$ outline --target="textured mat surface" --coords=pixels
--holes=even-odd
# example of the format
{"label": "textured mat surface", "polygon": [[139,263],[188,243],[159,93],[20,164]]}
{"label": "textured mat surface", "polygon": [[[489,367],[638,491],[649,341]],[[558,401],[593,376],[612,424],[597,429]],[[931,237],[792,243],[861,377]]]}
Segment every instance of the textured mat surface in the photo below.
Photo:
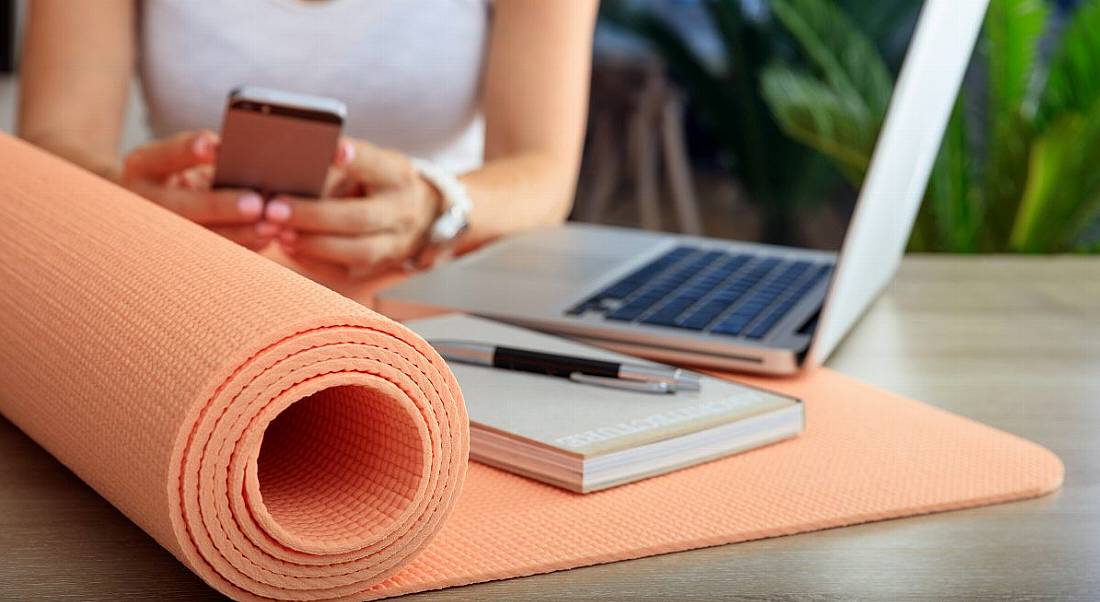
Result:
{"label": "textured mat surface", "polygon": [[0,140],[0,405],[0,410],[215,588],[239,599],[364,599],[544,572],[686,549],[1038,496],[1060,485],[1063,467],[1053,454],[1022,439],[823,370],[794,380],[746,380],[804,398],[808,432],[797,440],[597,494],[577,495],[476,464],[466,467],[467,435],[462,401],[449,372],[435,353],[405,328],[23,144],[4,138]]}
{"label": "textured mat surface", "polygon": [[882,391],[826,369],[794,380],[738,379],[802,397],[806,401],[807,431],[801,438],[645,481],[587,495],[573,494],[472,462],[465,489],[453,514],[431,545],[401,572],[373,590],[374,595],[391,595],[544,572],[734,542],[773,537],[859,523],[976,506],[1038,496],[1058,488],[1064,471],[1058,457],[1033,443],[933,407]]}
{"label": "textured mat surface", "polygon": [[468,455],[468,423],[458,387],[445,363],[424,341],[400,325],[94,177],[10,138],[1,138],[0,153],[0,411],[213,586],[232,597],[300,599],[360,598],[364,589],[396,571],[437,533],[461,489]]}

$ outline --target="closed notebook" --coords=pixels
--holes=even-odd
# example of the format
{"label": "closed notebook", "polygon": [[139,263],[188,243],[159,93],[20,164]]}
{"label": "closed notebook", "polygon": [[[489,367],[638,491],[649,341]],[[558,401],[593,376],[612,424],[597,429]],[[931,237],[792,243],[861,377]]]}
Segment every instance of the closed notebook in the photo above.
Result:
{"label": "closed notebook", "polygon": [[[577,492],[596,491],[774,443],[801,434],[804,424],[802,404],[794,398],[716,378],[702,377],[700,390],[667,394],[642,393],[573,382],[563,378],[450,362],[466,401],[470,422],[472,459]],[[480,318],[455,314],[407,322],[406,325],[428,340],[463,340],[589,358],[647,364],[651,362],[549,335]]]}

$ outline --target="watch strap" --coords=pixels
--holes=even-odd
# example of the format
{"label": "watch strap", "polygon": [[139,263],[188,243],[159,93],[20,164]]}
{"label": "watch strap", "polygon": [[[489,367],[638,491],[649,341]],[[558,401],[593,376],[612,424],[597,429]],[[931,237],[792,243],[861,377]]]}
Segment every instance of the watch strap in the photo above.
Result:
{"label": "watch strap", "polygon": [[432,162],[421,159],[413,158],[411,163],[421,176],[439,192],[441,201],[438,215],[428,229],[423,247],[408,267],[423,269],[431,266],[452,255],[458,239],[468,226],[472,203],[465,186],[452,172]]}

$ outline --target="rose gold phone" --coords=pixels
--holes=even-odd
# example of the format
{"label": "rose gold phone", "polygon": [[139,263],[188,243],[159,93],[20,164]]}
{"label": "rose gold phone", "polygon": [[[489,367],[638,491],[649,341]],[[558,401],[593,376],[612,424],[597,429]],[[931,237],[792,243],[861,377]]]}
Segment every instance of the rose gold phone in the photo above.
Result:
{"label": "rose gold phone", "polygon": [[221,142],[215,167],[214,186],[253,189],[266,196],[282,193],[317,198],[322,194],[328,170],[332,163],[346,115],[346,106],[338,100],[256,87],[240,87],[230,93],[221,132]]}

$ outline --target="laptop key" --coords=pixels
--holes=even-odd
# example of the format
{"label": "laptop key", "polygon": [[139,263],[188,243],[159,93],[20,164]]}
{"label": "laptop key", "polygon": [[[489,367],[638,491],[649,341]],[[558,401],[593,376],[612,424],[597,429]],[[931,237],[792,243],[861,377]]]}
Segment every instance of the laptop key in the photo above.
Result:
{"label": "laptop key", "polygon": [[752,319],[743,315],[731,315],[715,326],[711,330],[712,333],[723,334],[734,336],[739,335]]}
{"label": "laptop key", "polygon": [[659,274],[698,250],[690,247],[678,247],[654,260],[623,278],[595,295],[594,298],[624,299],[649,283]]}
{"label": "laptop key", "polygon": [[681,320],[679,325],[685,328],[696,330],[703,330],[710,324],[724,311],[749,291],[756,282],[768,271],[777,264],[769,261],[758,264],[753,273],[748,274],[743,278],[739,278],[716,292],[699,308],[690,315]]}
{"label": "laptop key", "polygon": [[669,326],[676,326],[678,317],[687,309],[697,301],[694,299],[683,297],[678,297],[662,306],[654,313],[642,320],[642,323]]}
{"label": "laptop key", "polygon": [[616,310],[606,316],[608,319],[626,321],[633,321],[642,315],[651,307],[660,300],[663,294],[651,295],[645,295],[643,294]]}
{"label": "laptop key", "polygon": [[678,326],[677,319],[681,312],[673,312],[659,311],[647,317],[640,322],[644,324],[670,327],[674,327]]}
{"label": "laptop key", "polygon": [[[770,308],[768,312],[749,329],[745,336],[754,339],[762,339],[772,330],[803,297],[807,293],[826,275],[831,271],[831,266],[827,265],[819,268],[816,273],[807,278],[790,294],[777,304]],[[797,275],[801,276],[813,265],[809,262],[798,262],[805,265],[797,265]]]}
{"label": "laptop key", "polygon": [[800,298],[792,295],[791,297],[772,308],[771,311],[750,328],[746,335],[748,338],[759,339],[764,338],[779,321],[784,317]]}
{"label": "laptop key", "polygon": [[759,322],[748,331],[745,336],[752,339],[762,339],[774,327],[778,320],[770,318]]}
{"label": "laptop key", "polygon": [[[807,261],[788,261],[774,257],[761,258],[748,254],[735,254],[681,246],[657,258],[570,310],[574,315],[592,311],[604,313],[606,319],[698,330],[710,329],[715,333],[738,335],[751,325],[749,334],[760,336],[789,309],[775,303],[796,281],[808,282],[803,273],[817,265]],[[730,306],[739,303],[734,311],[721,318]],[[813,274],[814,281],[825,275]]]}
{"label": "laptop key", "polygon": [[681,320],[678,325],[684,328],[695,330],[703,330],[720,314],[728,307],[728,303],[721,301],[714,301],[713,300],[704,303],[701,307],[697,309],[692,313]]}
{"label": "laptop key", "polygon": [[648,307],[641,307],[626,305],[606,315],[607,319],[619,321],[633,321],[643,314]]}

